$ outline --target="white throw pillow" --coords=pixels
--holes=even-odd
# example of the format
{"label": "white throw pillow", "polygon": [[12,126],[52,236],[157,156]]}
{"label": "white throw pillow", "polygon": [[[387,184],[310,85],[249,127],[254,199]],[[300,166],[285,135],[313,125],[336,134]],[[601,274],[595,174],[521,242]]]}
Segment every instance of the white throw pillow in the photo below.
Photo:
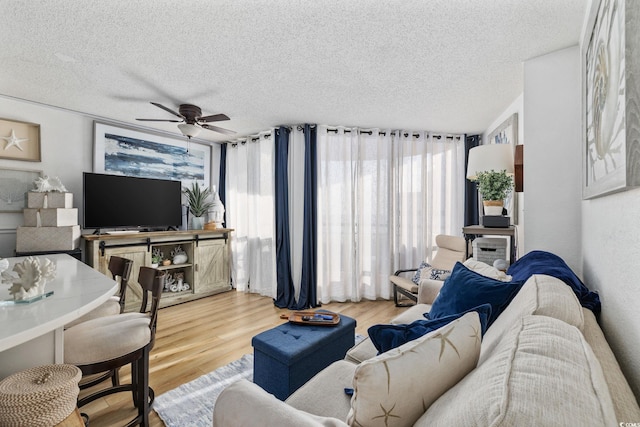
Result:
{"label": "white throw pillow", "polygon": [[356,369],[353,380],[354,390],[347,422],[350,426],[385,427],[412,426],[415,422],[435,400],[453,386],[476,366],[480,352],[481,338],[479,318],[477,312],[470,312],[449,324],[422,337],[361,363]]}
{"label": "white throw pillow", "polygon": [[213,412],[213,427],[248,427],[263,426],[296,427],[304,426],[309,427],[346,427],[343,421],[333,418],[316,416],[297,409],[279,400],[274,396],[266,392],[259,386],[249,381],[242,379],[225,388],[216,400]]}
{"label": "white throw pillow", "polygon": [[464,266],[473,271],[484,276],[497,280],[508,282],[512,281],[512,276],[508,275],[503,271],[499,270],[494,267],[482,262],[470,258],[463,262]]}

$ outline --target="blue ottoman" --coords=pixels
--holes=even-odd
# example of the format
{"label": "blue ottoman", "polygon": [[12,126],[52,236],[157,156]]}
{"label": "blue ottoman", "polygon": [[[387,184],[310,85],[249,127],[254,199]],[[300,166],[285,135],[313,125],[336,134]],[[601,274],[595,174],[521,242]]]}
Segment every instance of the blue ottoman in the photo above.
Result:
{"label": "blue ottoman", "polygon": [[254,382],[268,392],[274,394],[279,400],[284,400],[316,374],[332,363],[343,358],[348,350],[354,345],[356,320],[340,314],[340,323],[335,326],[325,326],[299,325],[291,323],[287,323],[261,333],[253,337],[252,344],[254,348]]}

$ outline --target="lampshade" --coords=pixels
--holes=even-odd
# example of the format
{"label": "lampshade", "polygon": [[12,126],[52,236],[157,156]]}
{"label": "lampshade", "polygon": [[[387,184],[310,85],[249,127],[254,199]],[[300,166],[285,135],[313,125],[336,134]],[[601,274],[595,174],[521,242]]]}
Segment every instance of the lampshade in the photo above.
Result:
{"label": "lampshade", "polygon": [[183,134],[189,138],[195,137],[199,134],[202,129],[194,124],[182,123],[177,125],[179,126],[178,127]]}
{"label": "lampshade", "polygon": [[498,172],[506,169],[507,175],[513,175],[514,170],[513,147],[509,144],[488,144],[475,147],[469,150],[468,164],[467,169],[467,179],[473,180],[477,179],[478,173],[493,170]]}

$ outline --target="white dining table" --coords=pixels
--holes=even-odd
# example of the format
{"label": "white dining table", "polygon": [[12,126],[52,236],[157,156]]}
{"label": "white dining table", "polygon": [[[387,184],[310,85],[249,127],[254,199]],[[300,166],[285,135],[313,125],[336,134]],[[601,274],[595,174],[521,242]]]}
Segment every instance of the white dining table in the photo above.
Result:
{"label": "white dining table", "polygon": [[[112,296],[118,288],[117,282],[67,254],[36,255],[42,263],[46,257],[56,265],[56,277],[45,285],[45,292],[54,291],[52,296],[30,303],[17,304],[10,302],[13,298],[9,293],[10,283],[0,282],[0,379],[21,370],[40,365],[64,362],[64,325],[93,310]],[[26,257],[7,258],[10,264],[7,271],[11,272],[16,263],[23,261]]]}

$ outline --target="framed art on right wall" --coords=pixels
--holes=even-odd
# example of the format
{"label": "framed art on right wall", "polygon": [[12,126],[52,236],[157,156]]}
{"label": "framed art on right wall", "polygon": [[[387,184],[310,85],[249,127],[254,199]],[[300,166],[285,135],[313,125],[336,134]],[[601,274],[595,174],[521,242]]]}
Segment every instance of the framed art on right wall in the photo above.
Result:
{"label": "framed art on right wall", "polygon": [[583,199],[589,199],[640,186],[640,77],[640,10],[633,4],[634,0],[593,0],[582,44],[583,138]]}

